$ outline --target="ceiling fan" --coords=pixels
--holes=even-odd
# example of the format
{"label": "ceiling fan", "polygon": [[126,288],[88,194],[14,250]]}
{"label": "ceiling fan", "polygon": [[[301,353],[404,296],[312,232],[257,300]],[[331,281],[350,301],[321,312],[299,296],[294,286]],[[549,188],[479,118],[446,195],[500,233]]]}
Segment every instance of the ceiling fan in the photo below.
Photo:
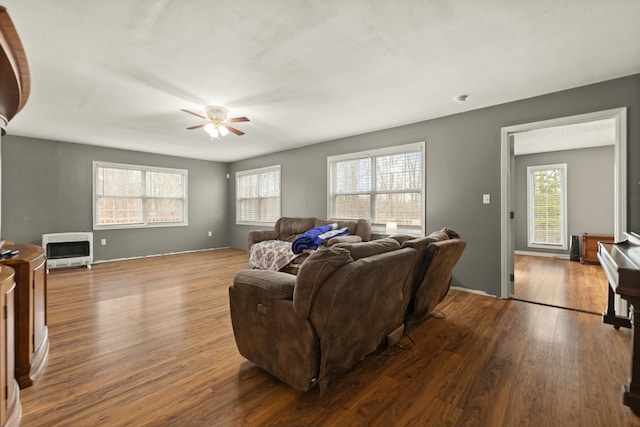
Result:
{"label": "ceiling fan", "polygon": [[207,123],[187,127],[188,130],[203,128],[212,138],[218,138],[227,135],[229,131],[239,136],[244,135],[244,133],[238,129],[229,125],[229,123],[242,122],[248,122],[249,118],[242,116],[243,117],[227,118],[228,111],[225,107],[217,106],[206,106],[205,109],[206,117],[197,113],[182,108],[181,111],[188,113],[208,121]]}

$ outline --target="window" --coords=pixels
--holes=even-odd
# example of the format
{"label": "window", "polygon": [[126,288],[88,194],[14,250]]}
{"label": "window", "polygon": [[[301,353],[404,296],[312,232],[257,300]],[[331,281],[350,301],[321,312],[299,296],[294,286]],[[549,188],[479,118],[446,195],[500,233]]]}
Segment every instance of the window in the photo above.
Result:
{"label": "window", "polygon": [[566,178],[567,164],[557,164],[555,165],[533,166],[527,167],[528,182],[528,245],[531,247],[567,249],[566,226],[566,202],[567,198],[566,191]]}
{"label": "window", "polygon": [[186,170],[159,168],[113,163],[93,162],[94,182],[94,229],[170,226],[188,225],[187,214],[187,182],[188,174]]}
{"label": "window", "polygon": [[280,194],[281,190],[280,171],[280,165],[265,168],[236,172],[236,179],[237,186],[236,193],[236,223],[243,224],[265,225],[274,224],[281,215],[281,201]]}
{"label": "window", "polygon": [[364,152],[328,157],[329,192],[329,217],[333,219],[352,219],[365,218],[370,220],[375,231],[382,232],[387,222],[397,222],[399,230],[412,234],[423,233],[424,221],[424,142]]}

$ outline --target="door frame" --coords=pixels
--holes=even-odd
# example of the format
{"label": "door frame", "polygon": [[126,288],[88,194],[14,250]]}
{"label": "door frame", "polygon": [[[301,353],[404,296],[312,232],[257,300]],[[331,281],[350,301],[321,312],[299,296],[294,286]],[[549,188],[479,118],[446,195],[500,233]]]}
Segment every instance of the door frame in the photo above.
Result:
{"label": "door frame", "polygon": [[616,122],[615,126],[616,130],[614,150],[614,237],[616,241],[622,240],[627,227],[627,107],[607,110],[510,126],[501,128],[501,298],[510,298],[514,292],[514,281],[510,279],[514,273],[514,255],[515,237],[513,229],[514,219],[510,217],[514,209],[514,197],[513,193],[514,183],[513,168],[514,160],[513,145],[510,138],[514,133],[545,128],[613,118]]}

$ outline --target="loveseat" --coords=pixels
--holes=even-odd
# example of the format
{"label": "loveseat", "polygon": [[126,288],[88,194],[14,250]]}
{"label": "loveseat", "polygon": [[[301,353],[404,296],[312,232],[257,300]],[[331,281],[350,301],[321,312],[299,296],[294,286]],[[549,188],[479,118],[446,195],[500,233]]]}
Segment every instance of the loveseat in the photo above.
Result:
{"label": "loveseat", "polygon": [[342,242],[370,241],[371,237],[371,222],[365,219],[361,219],[350,221],[336,221],[320,219],[315,217],[281,217],[276,222],[273,229],[249,231],[247,239],[247,248],[249,252],[253,244],[263,241],[270,240],[279,240],[288,242],[292,242],[299,236],[312,228],[333,223],[338,223],[338,228],[349,227],[349,236],[342,236],[332,241],[331,244]]}
{"label": "loveseat", "polygon": [[391,346],[402,337],[406,323],[420,320],[427,316],[446,295],[451,284],[453,268],[467,245],[456,232],[448,228],[444,228],[425,237],[400,236],[360,243],[340,243],[312,253],[301,266],[297,276],[281,272],[265,270],[244,270],[237,273],[229,290],[232,325],[236,342],[241,355],[296,389],[305,391],[318,384],[323,392],[333,371],[349,368],[373,351],[386,340]]}
{"label": "loveseat", "polygon": [[[305,232],[320,226],[335,224],[337,229],[347,228],[349,234],[330,238],[326,241],[325,246],[329,246],[339,243],[353,243],[371,240],[371,226],[370,221],[365,219],[338,221],[326,220],[313,217],[281,217],[276,222],[273,229],[249,231],[247,239],[247,248],[252,268],[284,271],[293,274],[297,274],[299,267],[309,254],[305,253],[294,255],[289,249],[292,243]],[[260,248],[254,247],[257,243],[261,243]]]}

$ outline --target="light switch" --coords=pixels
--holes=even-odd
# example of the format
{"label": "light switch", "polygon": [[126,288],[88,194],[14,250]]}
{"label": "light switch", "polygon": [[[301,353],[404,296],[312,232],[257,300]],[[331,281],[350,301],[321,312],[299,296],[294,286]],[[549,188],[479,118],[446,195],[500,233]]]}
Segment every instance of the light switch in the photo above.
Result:
{"label": "light switch", "polygon": [[483,204],[490,204],[490,194],[483,194]]}

